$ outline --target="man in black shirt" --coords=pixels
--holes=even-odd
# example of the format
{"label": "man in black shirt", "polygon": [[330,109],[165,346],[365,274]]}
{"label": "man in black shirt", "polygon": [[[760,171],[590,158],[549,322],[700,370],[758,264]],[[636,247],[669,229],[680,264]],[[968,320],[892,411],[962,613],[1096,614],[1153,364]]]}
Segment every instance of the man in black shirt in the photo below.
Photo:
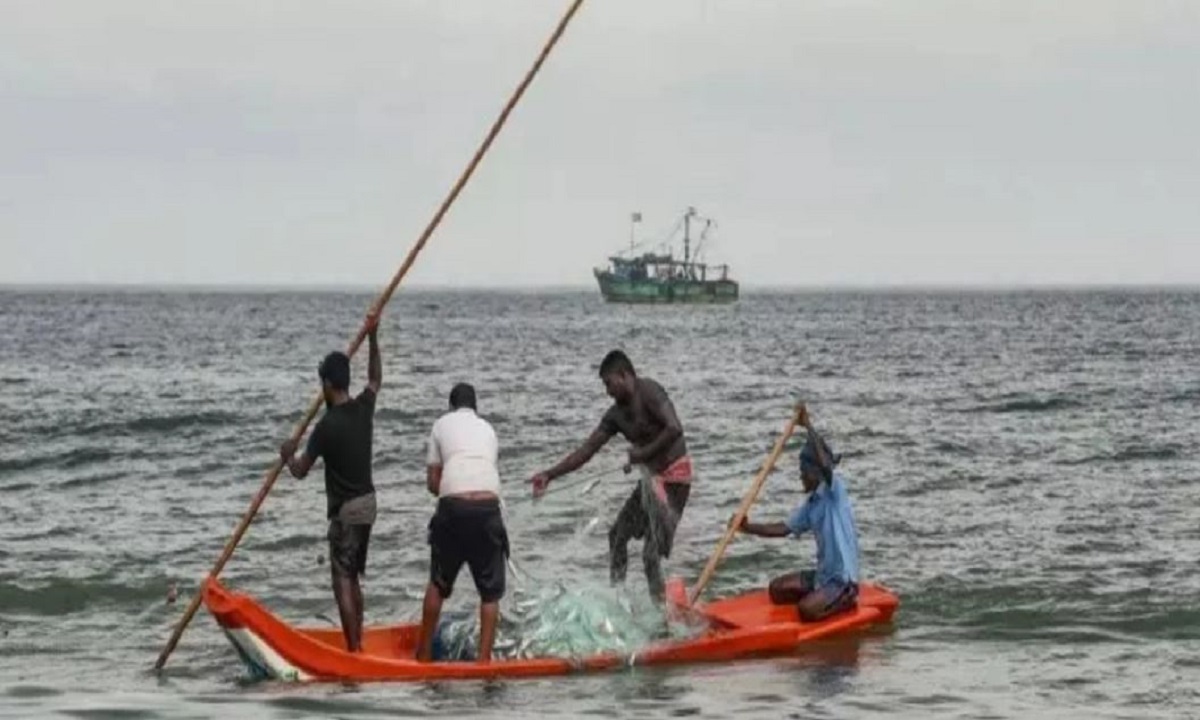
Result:
{"label": "man in black shirt", "polygon": [[381,360],[377,338],[378,316],[373,313],[367,319],[369,350],[367,387],[356,397],[349,396],[350,360],[343,352],[331,352],[318,367],[327,410],[311,433],[305,450],[296,456],[296,443],[289,439],[281,445],[280,456],[294,477],[304,478],[318,457],[324,460],[327,501],[329,555],[334,596],[338,606],[347,648],[351,652],[360,652],[364,609],[359,577],[365,570],[370,531],[376,515],[376,504],[371,472],[373,424],[376,399],[382,380]]}
{"label": "man in black shirt", "polygon": [[610,579],[614,584],[625,580],[628,562],[627,544],[631,538],[643,538],[643,565],[651,595],[660,602],[665,594],[660,559],[669,557],[676,528],[687,501],[694,473],[681,426],[672,403],[663,387],[652,379],[638,377],[629,358],[621,350],[613,350],[602,360],[599,373],[607,393],[615,401],[583,445],[553,467],[534,476],[531,481],[535,498],[542,495],[551,481],[584,465],[616,434],[620,434],[634,446],[629,451],[625,472],[630,472],[633,465],[644,465],[651,476],[636,487],[622,508],[609,532],[610,556]]}

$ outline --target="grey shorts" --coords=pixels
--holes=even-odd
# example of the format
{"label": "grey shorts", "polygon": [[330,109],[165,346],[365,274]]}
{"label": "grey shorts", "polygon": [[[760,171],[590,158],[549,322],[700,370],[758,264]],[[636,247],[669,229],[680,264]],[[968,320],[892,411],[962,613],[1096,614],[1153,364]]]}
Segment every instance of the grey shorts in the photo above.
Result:
{"label": "grey shorts", "polygon": [[371,529],[376,517],[376,502],[374,493],[353,498],[343,503],[336,516],[330,519],[327,535],[331,568],[334,574],[345,577],[357,577],[365,573],[367,554]]}

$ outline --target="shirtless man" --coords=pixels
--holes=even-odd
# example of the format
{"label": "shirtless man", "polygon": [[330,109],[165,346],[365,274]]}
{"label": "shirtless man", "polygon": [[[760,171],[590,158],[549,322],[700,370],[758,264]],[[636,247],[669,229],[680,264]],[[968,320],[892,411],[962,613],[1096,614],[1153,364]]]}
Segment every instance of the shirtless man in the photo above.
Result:
{"label": "shirtless man", "polygon": [[687,501],[694,473],[681,426],[669,397],[661,385],[650,378],[639,378],[628,356],[620,350],[612,350],[602,361],[599,372],[607,393],[614,401],[598,426],[581,446],[554,466],[535,475],[531,480],[535,497],[540,497],[554,480],[583,466],[616,434],[620,434],[632,444],[625,469],[628,473],[634,465],[644,465],[651,474],[648,488],[635,487],[620,511],[609,533],[610,559],[610,579],[614,584],[625,581],[628,563],[628,542],[634,538],[643,539],[643,562],[650,593],[659,602],[664,596],[661,559],[669,557],[676,529]]}

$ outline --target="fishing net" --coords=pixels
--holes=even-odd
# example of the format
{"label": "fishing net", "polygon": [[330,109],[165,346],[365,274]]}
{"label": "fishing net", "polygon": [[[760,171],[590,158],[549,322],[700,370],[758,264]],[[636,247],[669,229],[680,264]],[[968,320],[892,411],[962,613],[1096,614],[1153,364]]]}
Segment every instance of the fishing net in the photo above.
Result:
{"label": "fishing net", "polygon": [[[654,641],[695,636],[702,628],[668,620],[661,605],[640,591],[627,592],[623,586],[604,586],[594,583],[568,585],[561,581],[531,583],[538,589],[530,591],[518,587],[502,605],[493,655],[496,659],[560,658],[577,659],[601,653],[633,654]],[[662,578],[660,548],[670,546],[679,517],[666,497],[664,488],[642,467],[636,494],[643,512],[632,537],[638,538],[656,551],[641,553],[643,562],[653,562],[653,575]],[[473,609],[445,613],[439,625],[435,641],[434,656],[444,660],[473,660],[477,655],[479,627],[477,610]],[[599,523],[595,517],[579,534],[586,535]]]}
{"label": "fishing net", "polygon": [[682,510],[690,487],[686,485],[668,485],[644,466],[641,465],[636,497],[640,504],[640,517],[633,522],[634,530],[632,537],[643,540],[642,560],[647,581],[651,593],[661,599],[664,594],[664,564],[671,553]]}
{"label": "fishing net", "polygon": [[[570,588],[561,582],[555,582],[535,593],[517,595],[514,602],[502,609],[493,655],[497,659],[559,658],[578,659],[601,653],[633,654],[654,641],[691,636],[700,630],[680,623],[669,623],[664,612],[647,597],[632,597],[621,589],[587,584]],[[444,660],[471,660],[476,657],[479,629],[477,612],[467,610],[446,615],[439,625],[435,643],[435,657]]]}

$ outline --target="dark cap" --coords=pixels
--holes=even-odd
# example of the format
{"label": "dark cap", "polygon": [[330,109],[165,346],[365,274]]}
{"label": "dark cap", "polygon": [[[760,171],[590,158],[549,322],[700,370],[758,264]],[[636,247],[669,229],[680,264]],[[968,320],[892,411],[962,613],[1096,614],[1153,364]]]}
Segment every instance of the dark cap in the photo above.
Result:
{"label": "dark cap", "polygon": [[318,367],[318,375],[321,380],[327,382],[336,390],[348,390],[350,382],[350,360],[344,352],[335,351],[328,354]]}

